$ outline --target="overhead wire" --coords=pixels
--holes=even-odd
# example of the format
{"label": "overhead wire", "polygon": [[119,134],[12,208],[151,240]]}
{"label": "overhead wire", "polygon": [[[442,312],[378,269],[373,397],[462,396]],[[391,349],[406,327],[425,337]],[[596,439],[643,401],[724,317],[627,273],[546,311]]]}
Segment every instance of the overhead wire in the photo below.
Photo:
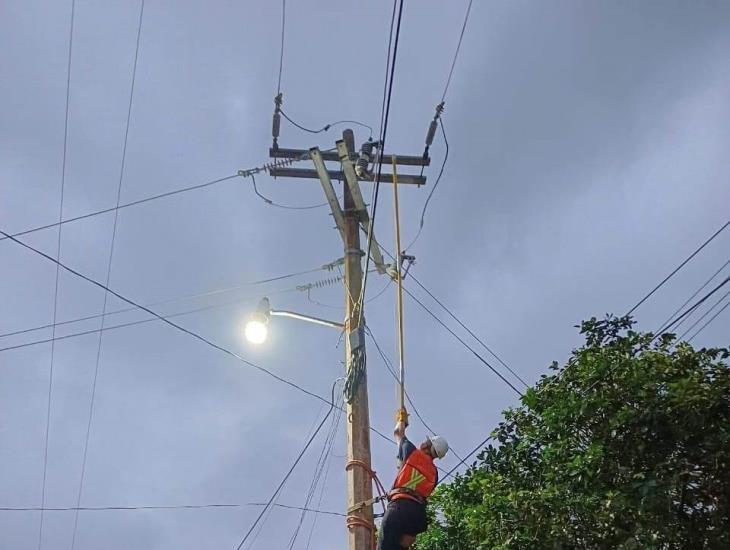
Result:
{"label": "overhead wire", "polygon": [[[116,200],[116,207],[114,211],[112,233],[107,266],[105,287],[109,286],[111,278],[114,254],[114,250],[118,226],[119,208],[125,172],[129,132],[131,121],[142,28],[145,0],[141,0],[137,29],[136,41],[125,128],[122,151],[119,179],[117,187]],[[87,424],[83,447],[82,462],[77,494],[76,507],[80,506],[83,493],[87,463],[89,442],[94,414],[97,384],[103,344],[104,328],[106,321],[106,314],[109,293],[104,290],[101,321],[101,329],[98,335],[98,340],[94,372],[93,376]],[[79,512],[78,509],[75,513],[72,535],[71,550],[74,550],[78,530]]]}
{"label": "overhead wire", "polygon": [[[209,504],[173,505],[153,505],[131,506],[95,506],[73,507],[0,507],[0,512],[36,512],[43,511],[47,512],[52,511],[56,512],[77,511],[87,512],[92,511],[139,511],[172,510],[208,509],[225,508],[259,507],[266,505],[263,503],[245,503],[241,504],[219,503],[213,503]],[[310,508],[305,511],[317,514],[346,517],[346,514],[340,512],[314,509]],[[283,504],[276,504],[275,506],[285,509],[296,510],[301,510],[302,507]]]}
{"label": "overhead wire", "polygon": [[[74,27],[75,17],[75,0],[71,0],[71,6],[66,87],[63,146],[62,155],[62,164],[60,190],[59,223],[63,218],[64,196],[67,159],[70,103],[70,91]],[[55,342],[51,342],[50,365],[47,395],[46,418],[44,441],[43,467],[41,497],[41,506],[45,508],[46,500],[46,494],[48,459],[51,409],[55,353]],[[54,336],[55,334],[55,323],[57,319],[60,269],[58,264],[55,271],[53,310]],[[44,520],[44,512],[41,510],[38,533],[38,550],[42,548]],[[61,254],[62,232],[60,224],[58,230],[56,252],[56,259],[60,262]]]}
{"label": "overhead wire", "polygon": [[701,322],[709,315],[730,295],[730,290],[722,296],[701,316],[680,335],[676,338],[680,341],[684,339],[687,334],[689,333]]}
{"label": "overhead wire", "polygon": [[279,111],[284,118],[295,127],[307,133],[313,134],[317,134],[329,131],[332,127],[344,124],[352,124],[368,129],[371,138],[373,133],[373,129],[369,124],[354,120],[340,120],[326,124],[326,125],[318,129],[309,128],[297,122],[287,115],[283,109],[279,108]]}
{"label": "overhead wire", "polygon": [[626,316],[631,315],[634,311],[644,303],[657,291],[677,273],[698,254],[730,225],[730,220],[729,220],[706,240],[668,275],[641,299],[624,315]]}
{"label": "overhead wire", "polygon": [[469,0],[465,16],[459,38],[456,50],[455,51],[451,66],[444,89],[441,100],[444,101],[448,91],[461,47],[472,6],[473,0]]}
{"label": "overhead wire", "polygon": [[[291,273],[266,279],[256,280],[238,285],[230,286],[203,292],[181,296],[143,304],[148,307],[153,307],[182,301],[191,300],[227,293],[251,286],[255,286],[286,279],[293,278],[310,274],[324,270],[325,266]],[[0,334],[0,338],[10,337],[53,327],[62,326],[99,318],[102,314],[94,314],[49,324],[43,325],[13,331],[6,333]],[[107,316],[124,313],[137,310],[136,306],[114,310],[106,313]],[[294,291],[298,289],[294,287],[287,291]]]}
{"label": "overhead wire", "polygon": [[252,174],[250,174],[253,184],[253,188],[256,195],[269,205],[277,207],[282,209],[293,210],[309,210],[324,207],[330,204],[327,202],[314,204],[314,205],[299,206],[291,205],[285,205],[274,201],[265,196],[259,192],[256,182],[255,176]]}
{"label": "overhead wire", "polygon": [[[5,236],[17,244],[55,264],[59,264],[61,268],[101,289],[109,292],[117,298],[153,316],[181,332],[235,359],[244,364],[310,396],[328,405],[332,404],[329,400],[261,366],[246,359],[240,355],[228,349],[223,347],[195,332],[173,322],[152,310],[126,297],[114,290],[68,266],[49,255],[21,241],[3,230],[0,230],[0,234]],[[375,428],[371,427],[371,431],[390,443],[394,444],[393,440]]]}
{"label": "overhead wire", "polygon": [[449,154],[449,145],[442,119],[439,119],[439,125],[443,136],[445,147],[445,151],[443,160],[436,180],[429,193],[422,209],[418,231],[410,243],[405,247],[405,251],[409,250],[418,240],[421,235],[424,226],[426,213],[430,202],[442,178]]}
{"label": "overhead wire", "polygon": [[727,260],[718,270],[714,272],[710,278],[706,280],[702,286],[701,286],[684,302],[661,324],[659,328],[654,331],[654,333],[658,333],[662,331],[667,324],[693,299],[703,290],[707,287],[708,284],[730,264],[730,260]]}
{"label": "overhead wire", "polygon": [[[372,248],[373,237],[381,179],[383,162],[383,157],[382,153],[385,148],[396,64],[401,27],[403,7],[403,0],[394,0],[394,16],[396,11],[396,5],[398,5],[398,13],[394,40],[392,31],[393,27],[393,19],[391,19],[391,30],[388,49],[388,59],[386,65],[386,82],[387,94],[384,88],[384,103],[381,112],[381,129],[379,139],[380,153],[378,157],[378,165],[375,180],[370,218],[370,227],[365,254],[365,266],[360,295],[360,300],[358,304],[359,320],[361,324],[364,313],[362,306],[364,302],[368,276],[368,270]],[[393,44],[392,62],[390,58],[391,40]],[[391,73],[387,79],[388,68]]]}
{"label": "overhead wire", "polygon": [[335,380],[332,385],[330,402],[331,406],[313,433],[295,459],[293,463],[276,488],[263,510],[257,517],[237,546],[235,550],[240,550],[249,538],[274,500],[297,466],[323,426],[332,413],[335,408],[335,389],[338,380]]}
{"label": "overhead wire", "polygon": [[[366,331],[374,345],[386,368],[397,383],[399,378],[391,362],[380,346],[373,333],[370,327],[366,325]],[[436,435],[437,433],[424,419],[408,393],[407,390],[404,390],[405,396],[409,404],[410,408],[422,424],[431,435]],[[451,446],[450,450],[458,460],[460,457],[458,452]]]}
{"label": "overhead wire", "polygon": [[279,69],[278,73],[277,94],[281,93],[281,85],[283,69],[284,50],[285,38],[286,10],[286,0],[282,0],[282,10],[281,27],[280,50]]}
{"label": "overhead wire", "polygon": [[696,337],[709,325],[730,306],[730,300],[725,305],[697,330],[687,341],[690,342]]}

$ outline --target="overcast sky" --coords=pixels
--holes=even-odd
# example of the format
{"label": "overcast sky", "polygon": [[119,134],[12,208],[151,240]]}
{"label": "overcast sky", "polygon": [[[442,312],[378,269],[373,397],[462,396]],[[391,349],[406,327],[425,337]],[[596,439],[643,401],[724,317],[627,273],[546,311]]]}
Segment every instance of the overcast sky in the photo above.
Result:
{"label": "overcast sky", "polygon": [[[444,122],[452,150],[417,244],[415,274],[526,380],[535,382],[553,360],[564,361],[580,340],[574,325],[586,317],[623,313],[727,220],[730,201],[730,3],[721,1],[475,1],[447,101]],[[86,507],[266,502],[325,409],[323,404],[159,322],[104,332],[81,504]],[[266,162],[278,70],[281,6],[279,2],[146,0],[121,193],[123,203],[221,177]],[[140,303],[157,302],[318,267],[342,256],[342,246],[326,209],[294,211],[274,208],[255,197],[250,180],[238,179],[119,211],[110,287]],[[57,221],[62,173],[70,1],[3,0],[0,17],[0,230],[12,233]],[[119,179],[140,4],[133,0],[76,1],[63,216],[67,218],[114,206]],[[344,118],[378,125],[391,2],[289,1],[282,87],[286,112],[311,128]],[[175,301],[156,308],[167,314],[219,303],[225,306],[175,318],[177,322],[322,396],[342,372],[343,351],[335,331],[277,318],[267,343],[256,349],[242,339],[241,326],[260,296],[269,295],[274,306],[342,320],[342,286],[313,290],[311,302],[293,287],[334,275],[323,272],[194,300]],[[409,299],[405,309],[408,389],[425,418],[461,454],[473,448],[498,423],[501,410],[518,402],[514,393]],[[388,134],[389,152],[419,155],[435,105],[439,103],[467,2],[406,1]],[[40,507],[51,345],[45,344],[0,352],[0,507]],[[228,509],[80,512],[76,549],[234,549],[260,510],[254,506]],[[76,506],[99,334],[59,340],[55,348],[45,506]],[[0,333],[52,322],[55,265],[7,240],[0,242]],[[640,328],[652,331],[730,257],[729,233],[722,235],[636,313]],[[64,225],[61,260],[96,280],[105,281],[114,214]],[[59,321],[101,313],[103,291],[61,271],[57,315]],[[396,404],[394,383],[371,345],[368,350],[372,425],[389,433]],[[0,512],[0,548],[37,549],[40,512]],[[436,137],[426,187],[401,189],[404,241],[410,240],[444,154],[443,139]],[[307,205],[324,200],[316,180],[273,179],[260,175],[260,189],[282,204]],[[366,306],[367,321],[389,357],[395,358],[393,287]],[[324,510],[344,511],[344,431],[340,425],[321,502]],[[297,511],[275,509],[252,548],[286,548],[299,516]],[[323,431],[279,497],[281,504],[302,505],[323,443]],[[45,513],[42,549],[70,549],[74,512]],[[337,550],[345,546],[344,518],[320,515],[311,541],[313,550]],[[280,144],[287,147],[332,147],[342,128],[310,136],[283,122]],[[395,474],[394,445],[373,436],[373,464],[387,485]],[[391,188],[383,186],[376,226],[380,240],[393,249]],[[728,345],[730,309],[695,339],[697,345]],[[55,256],[57,229],[27,235],[25,242]],[[1,348],[51,337],[48,329],[0,339]],[[98,328],[96,319],[57,328],[58,335]],[[109,316],[107,325],[143,319],[138,312]],[[373,298],[388,282],[373,274],[366,293]],[[427,431],[415,418],[409,431],[419,440]],[[311,516],[295,548],[305,548]],[[126,306],[112,296],[109,310]],[[369,136],[355,126],[358,143]]]}

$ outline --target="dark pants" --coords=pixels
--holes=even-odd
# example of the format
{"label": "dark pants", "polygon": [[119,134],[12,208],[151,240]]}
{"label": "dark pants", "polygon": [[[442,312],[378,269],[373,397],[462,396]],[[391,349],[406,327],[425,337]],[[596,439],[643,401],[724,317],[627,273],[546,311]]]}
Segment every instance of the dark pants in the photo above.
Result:
{"label": "dark pants", "polygon": [[424,532],[427,528],[427,522],[426,509],[425,505],[416,502],[412,500],[402,498],[389,503],[382,521],[379,539],[378,550],[401,550],[400,542],[402,535],[408,535],[415,536],[420,533]]}

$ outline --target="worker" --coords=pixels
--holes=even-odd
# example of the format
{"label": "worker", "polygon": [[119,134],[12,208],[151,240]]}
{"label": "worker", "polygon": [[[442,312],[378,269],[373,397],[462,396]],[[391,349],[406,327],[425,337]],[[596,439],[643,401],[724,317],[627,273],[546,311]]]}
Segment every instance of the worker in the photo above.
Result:
{"label": "worker", "polygon": [[417,448],[406,436],[405,432],[408,425],[408,415],[406,409],[400,409],[397,413],[397,421],[394,433],[398,447],[398,458],[399,470],[392,489],[388,495],[389,502],[382,521],[379,539],[378,550],[399,550],[410,547],[415,541],[418,534],[424,532],[427,528],[426,502],[438,483],[438,472],[433,460],[437,458],[442,459],[448,451],[448,442],[441,436],[430,436]]}

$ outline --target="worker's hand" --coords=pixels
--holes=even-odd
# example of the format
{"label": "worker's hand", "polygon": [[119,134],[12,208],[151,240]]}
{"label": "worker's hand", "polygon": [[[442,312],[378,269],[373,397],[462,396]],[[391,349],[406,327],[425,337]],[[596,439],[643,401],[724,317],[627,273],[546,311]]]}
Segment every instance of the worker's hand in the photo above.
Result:
{"label": "worker's hand", "polygon": [[401,423],[406,427],[408,426],[408,418],[409,416],[407,411],[405,408],[401,408],[396,411],[396,422]]}

